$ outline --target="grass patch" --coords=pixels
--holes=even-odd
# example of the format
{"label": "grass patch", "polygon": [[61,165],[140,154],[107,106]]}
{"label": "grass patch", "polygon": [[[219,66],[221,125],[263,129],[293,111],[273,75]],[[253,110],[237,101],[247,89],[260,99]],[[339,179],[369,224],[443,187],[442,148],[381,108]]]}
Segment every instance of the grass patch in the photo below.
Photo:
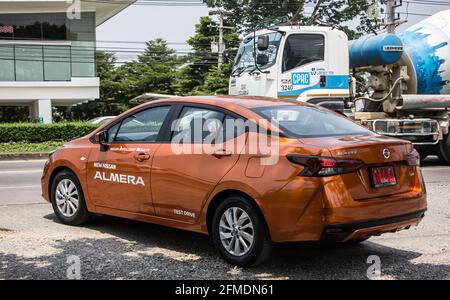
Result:
{"label": "grass patch", "polygon": [[63,145],[66,142],[54,141],[48,141],[50,142],[34,143],[27,143],[23,142],[11,143],[0,143],[0,153],[30,153],[49,152],[54,150]]}

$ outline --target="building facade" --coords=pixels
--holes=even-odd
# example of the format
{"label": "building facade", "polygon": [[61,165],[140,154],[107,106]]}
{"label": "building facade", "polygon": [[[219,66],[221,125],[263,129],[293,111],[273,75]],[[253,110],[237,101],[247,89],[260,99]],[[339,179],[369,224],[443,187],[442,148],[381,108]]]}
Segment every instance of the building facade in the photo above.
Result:
{"label": "building facade", "polygon": [[96,48],[95,28],[134,2],[121,0],[104,2],[100,1],[73,1],[61,0],[43,1],[39,0],[29,1],[18,0],[14,1],[6,1],[0,0],[0,106],[29,106],[30,120],[46,123],[52,123],[52,106],[70,106],[99,98],[100,81],[96,74],[95,52]]}

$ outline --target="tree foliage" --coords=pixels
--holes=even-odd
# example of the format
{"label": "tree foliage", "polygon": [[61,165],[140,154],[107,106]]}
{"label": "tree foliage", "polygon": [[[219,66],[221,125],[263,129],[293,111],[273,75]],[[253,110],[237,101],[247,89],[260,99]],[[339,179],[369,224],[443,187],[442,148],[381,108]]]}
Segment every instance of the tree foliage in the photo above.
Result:
{"label": "tree foliage", "polygon": [[232,69],[232,64],[224,64],[220,70],[219,70],[217,66],[213,66],[208,72],[205,77],[205,80],[203,85],[196,89],[196,95],[227,95],[229,86],[229,79]]}
{"label": "tree foliage", "polygon": [[155,39],[146,43],[146,48],[142,54],[138,55],[136,59],[121,65],[116,64],[116,56],[112,53],[97,51],[97,74],[101,81],[100,92],[100,99],[83,104],[70,108],[58,108],[55,117],[55,121],[74,120],[87,120],[100,116],[117,115],[125,111],[131,107],[130,100],[135,97],[147,92],[166,94],[174,94],[176,91],[176,83],[178,76],[178,70],[182,59],[175,55],[175,51],[167,46],[167,42],[162,39]]}
{"label": "tree foliage", "polygon": [[122,106],[116,99],[116,91],[119,85],[116,76],[116,58],[113,53],[102,51],[96,51],[96,59],[97,75],[100,79],[100,99],[72,107],[57,107],[54,113],[54,117],[55,121],[80,120],[88,120],[100,116],[116,115],[120,113],[129,106]]}
{"label": "tree foliage", "polygon": [[251,30],[257,27],[264,26],[272,21],[284,19],[285,20],[292,18],[296,13],[300,9],[304,6],[305,0],[273,0],[269,1],[251,0],[204,0],[208,7],[222,10],[226,21],[236,26],[239,32]]}
{"label": "tree foliage", "polygon": [[146,48],[143,54],[139,55],[137,59],[123,65],[117,69],[117,80],[121,80],[122,84],[118,95],[127,101],[141,94],[148,92],[166,94],[174,94],[176,91],[175,83],[176,84],[178,69],[180,62],[180,58],[176,56],[175,51],[167,46],[167,42],[161,38],[146,42]]}
{"label": "tree foliage", "polygon": [[[218,23],[208,16],[200,17],[200,21],[196,26],[195,35],[189,38],[186,42],[193,48],[193,53],[186,57],[186,63],[181,70],[179,79],[179,93],[184,95],[216,93],[218,90],[208,90],[205,84],[207,78],[210,72],[214,73],[217,71],[218,57],[218,53],[212,53],[211,46],[211,42],[218,42],[219,36]],[[239,37],[235,32],[225,29],[223,38],[227,49],[237,48],[239,42]],[[225,62],[222,73],[231,68]],[[223,75],[228,78],[229,74],[225,73]],[[223,91],[223,87],[217,89]]]}
{"label": "tree foliage", "polygon": [[[369,16],[369,8],[377,3],[377,0],[317,0],[313,1],[303,0],[273,0],[269,1],[249,0],[203,0],[209,7],[219,9],[223,12],[225,18],[228,22],[237,26],[240,32],[251,31],[257,28],[266,27],[275,23],[282,23],[306,25],[314,25],[331,26],[343,30],[352,38],[367,32],[373,32],[376,27],[377,20]],[[347,22],[355,19],[359,19],[360,23],[355,29],[351,29]]]}

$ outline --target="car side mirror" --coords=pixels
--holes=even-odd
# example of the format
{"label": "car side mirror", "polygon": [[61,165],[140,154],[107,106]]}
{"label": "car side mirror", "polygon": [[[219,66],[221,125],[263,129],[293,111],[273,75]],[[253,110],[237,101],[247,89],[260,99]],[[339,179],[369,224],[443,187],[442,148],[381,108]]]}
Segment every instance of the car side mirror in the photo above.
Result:
{"label": "car side mirror", "polygon": [[267,35],[263,35],[258,37],[257,46],[257,47],[259,51],[264,51],[268,50],[269,46],[269,36]]}
{"label": "car side mirror", "polygon": [[95,140],[100,146],[100,151],[102,152],[106,152],[108,149],[108,132],[106,131],[100,131],[102,132],[98,132],[95,136]]}
{"label": "car side mirror", "polygon": [[264,54],[258,54],[257,56],[256,63],[259,65],[267,65],[269,63],[269,59],[268,55]]}

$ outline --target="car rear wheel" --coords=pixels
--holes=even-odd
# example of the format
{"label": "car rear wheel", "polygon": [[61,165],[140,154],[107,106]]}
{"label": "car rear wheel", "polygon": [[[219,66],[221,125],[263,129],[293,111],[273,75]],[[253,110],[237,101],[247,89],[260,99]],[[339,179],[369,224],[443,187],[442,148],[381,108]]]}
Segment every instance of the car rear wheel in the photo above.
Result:
{"label": "car rear wheel", "polygon": [[257,265],[265,261],[270,255],[272,244],[266,225],[259,211],[246,199],[240,196],[233,196],[224,200],[215,211],[212,224],[212,235],[214,244],[226,261],[233,265],[241,267],[247,267]]}
{"label": "car rear wheel", "polygon": [[82,189],[77,177],[71,172],[66,170],[57,174],[54,179],[51,186],[51,200],[54,212],[57,217],[63,224],[76,226],[84,223],[89,219],[90,215],[87,209]]}

